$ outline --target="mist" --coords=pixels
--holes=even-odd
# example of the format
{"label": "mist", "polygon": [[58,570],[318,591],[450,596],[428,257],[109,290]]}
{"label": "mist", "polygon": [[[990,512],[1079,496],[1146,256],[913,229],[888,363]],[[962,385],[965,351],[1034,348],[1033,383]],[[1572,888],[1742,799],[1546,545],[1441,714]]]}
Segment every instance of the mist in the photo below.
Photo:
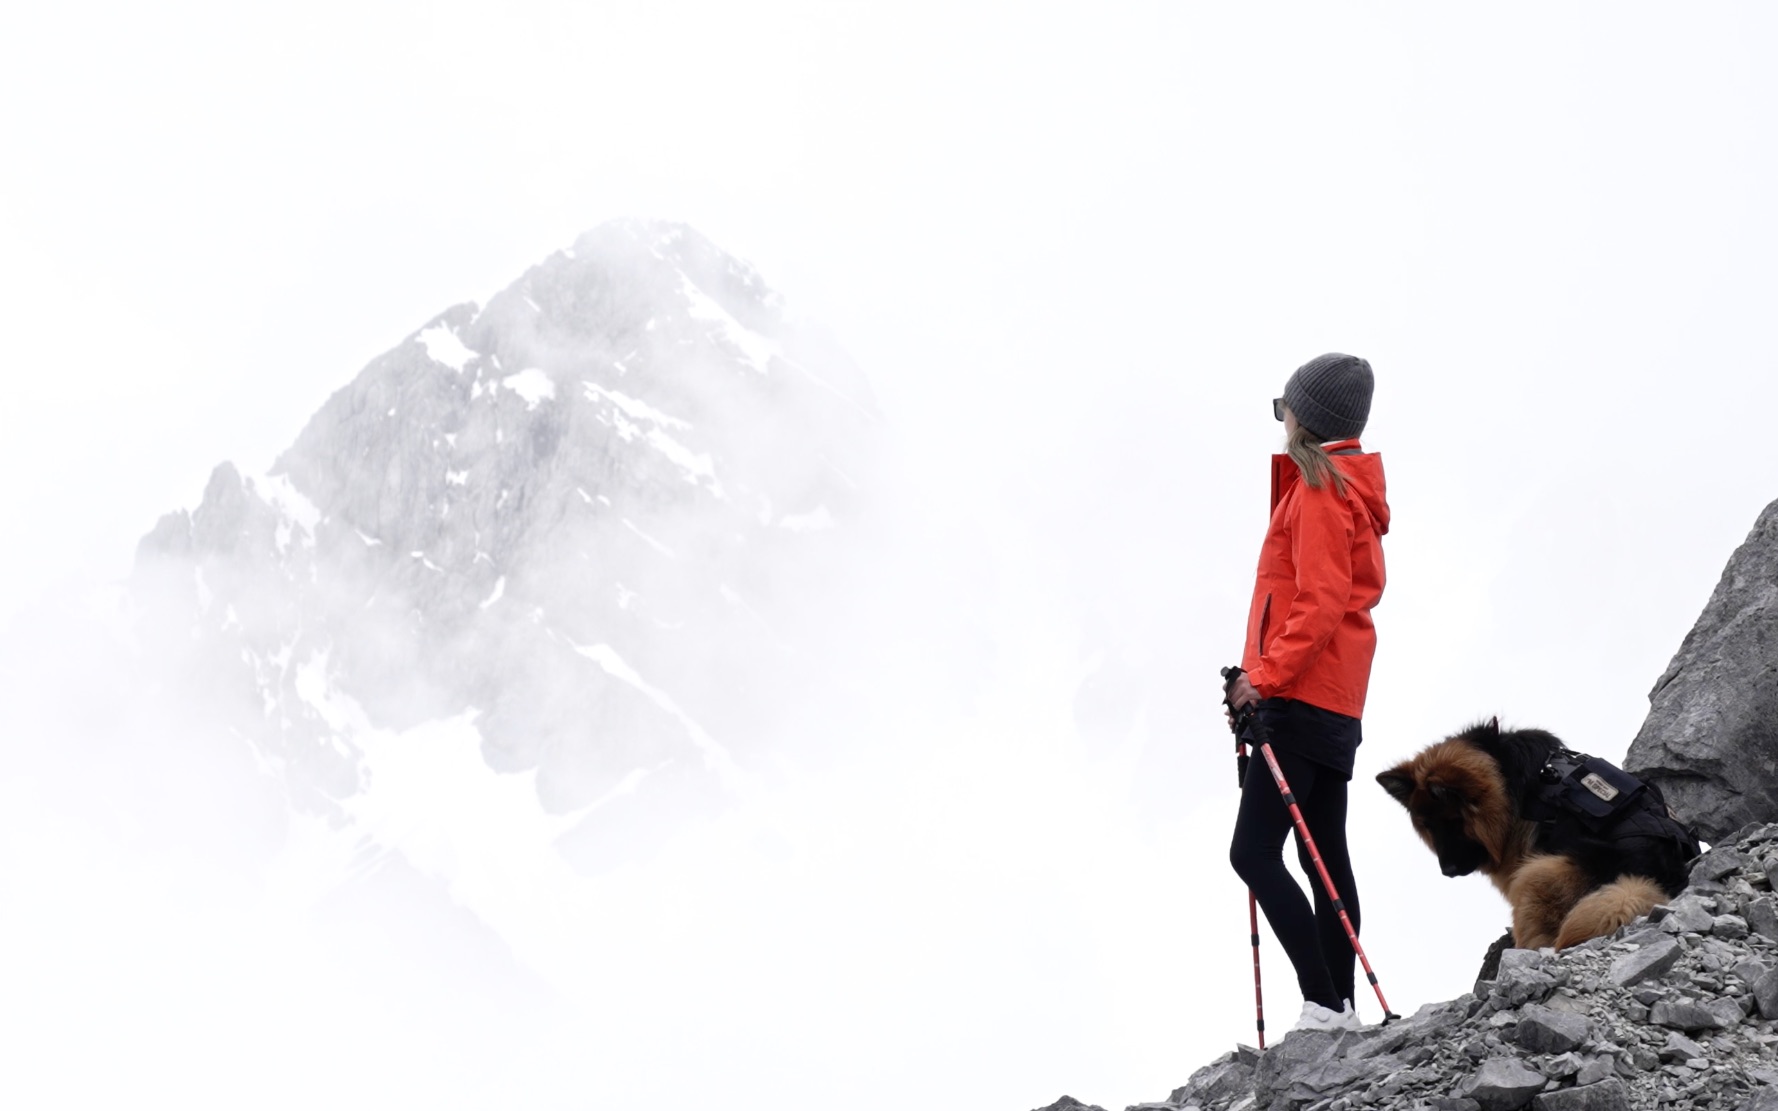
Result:
{"label": "mist", "polygon": [[[1461,994],[1508,911],[1485,881],[1446,880],[1371,776],[1422,745],[1493,714],[1620,760],[1658,677],[1774,486],[1766,416],[1778,402],[1768,315],[1774,297],[1772,15],[1753,3],[1675,17],[1657,6],[1494,7],[1486,15],[1407,4],[1224,10],[1131,4],[1093,13],[897,9],[326,11],[278,28],[195,4],[148,20],[116,9],[92,25],[44,12],[10,44],[5,113],[0,133],[18,159],[0,205],[10,352],[0,446],[9,539],[0,587],[2,961],[12,1103],[78,1107],[170,1092],[197,1106],[573,1106],[715,1099],[734,1106],[1044,1106],[1064,1092],[1109,1108],[1159,1098],[1253,1030],[1245,896],[1225,861],[1235,774],[1213,676],[1236,659],[1279,430],[1268,409],[1293,367],[1327,349],[1368,357],[1379,382],[1365,447],[1384,454],[1395,521],[1351,825],[1367,950],[1396,1012]],[[259,687],[205,678],[239,655],[186,659],[202,601],[190,576],[153,587],[135,572],[137,545],[165,513],[195,510],[224,459],[257,491],[336,391],[454,304],[477,303],[613,216],[680,219],[758,268],[800,336],[867,387],[873,464],[832,529],[735,544],[739,510],[627,518],[682,560],[668,561],[618,520],[561,529],[529,580],[493,568],[414,546],[463,583],[461,639],[417,638],[401,619],[433,581],[422,563],[364,565],[301,613],[364,615],[367,666],[318,671],[324,704],[283,749],[242,725],[264,719]],[[811,445],[711,398],[733,437],[684,447],[792,488],[822,473]],[[437,691],[457,660],[511,660],[541,719]],[[605,764],[562,738],[618,705],[650,724]],[[620,661],[737,760],[739,776],[711,775],[683,723],[598,660]],[[1290,972],[1268,934],[1263,952],[1271,1024],[1297,1010]],[[577,575],[604,592],[536,635],[525,607],[576,597]],[[526,368],[557,374],[557,402],[586,393],[541,347]],[[549,412],[502,386],[502,422]],[[253,581],[280,632],[287,583]],[[655,645],[640,632],[690,620],[694,633]],[[820,498],[771,506],[772,523],[814,512]]]}

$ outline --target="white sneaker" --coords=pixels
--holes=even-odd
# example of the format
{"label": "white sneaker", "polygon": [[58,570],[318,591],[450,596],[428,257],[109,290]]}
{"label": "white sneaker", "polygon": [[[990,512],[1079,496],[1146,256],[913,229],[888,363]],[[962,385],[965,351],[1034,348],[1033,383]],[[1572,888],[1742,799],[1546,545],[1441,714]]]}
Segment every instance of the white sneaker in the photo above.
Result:
{"label": "white sneaker", "polygon": [[1352,1009],[1349,1001],[1345,1002],[1341,1011],[1335,1011],[1319,1004],[1306,1000],[1303,1005],[1302,1013],[1290,1032],[1301,1030],[1332,1031],[1361,1029],[1362,1023]]}

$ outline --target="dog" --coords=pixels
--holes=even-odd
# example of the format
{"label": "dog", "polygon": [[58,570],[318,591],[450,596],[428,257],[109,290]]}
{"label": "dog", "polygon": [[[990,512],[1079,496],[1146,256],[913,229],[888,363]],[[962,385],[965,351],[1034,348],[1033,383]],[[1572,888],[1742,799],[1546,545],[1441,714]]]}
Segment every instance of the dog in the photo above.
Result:
{"label": "dog", "polygon": [[1454,877],[1479,871],[1488,876],[1512,906],[1512,935],[1516,948],[1562,948],[1611,933],[1685,889],[1688,863],[1700,851],[1695,837],[1671,814],[1657,789],[1599,759],[1568,751],[1553,734],[1535,729],[1502,731],[1496,718],[1440,741],[1375,778],[1407,810],[1417,833],[1437,857],[1444,875]]}

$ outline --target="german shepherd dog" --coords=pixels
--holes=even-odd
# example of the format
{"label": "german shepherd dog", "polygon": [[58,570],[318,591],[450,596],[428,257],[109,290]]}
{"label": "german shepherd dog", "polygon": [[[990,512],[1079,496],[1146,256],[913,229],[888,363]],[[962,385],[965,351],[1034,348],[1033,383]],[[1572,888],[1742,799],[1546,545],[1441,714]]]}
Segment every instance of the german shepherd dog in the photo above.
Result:
{"label": "german shepherd dog", "polygon": [[[1625,816],[1595,822],[1553,811],[1548,804],[1551,779],[1545,769],[1566,749],[1553,734],[1536,729],[1501,731],[1496,718],[1425,748],[1414,757],[1376,776],[1379,783],[1408,810],[1415,830],[1436,855],[1445,876],[1456,877],[1479,871],[1488,876],[1512,906],[1512,935],[1517,948],[1565,947],[1611,933],[1685,888],[1687,861],[1698,852],[1695,839],[1673,818],[1655,788],[1625,776],[1620,782],[1635,785]],[[1600,785],[1596,790],[1616,795],[1611,786]]]}

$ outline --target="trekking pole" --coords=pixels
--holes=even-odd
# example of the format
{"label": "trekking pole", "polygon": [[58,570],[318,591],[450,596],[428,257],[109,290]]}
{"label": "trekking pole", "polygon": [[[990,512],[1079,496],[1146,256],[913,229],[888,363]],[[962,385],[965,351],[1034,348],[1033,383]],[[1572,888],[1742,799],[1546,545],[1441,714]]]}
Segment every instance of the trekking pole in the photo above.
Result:
{"label": "trekking pole", "polygon": [[1263,1015],[1263,999],[1261,985],[1261,967],[1260,963],[1257,898],[1249,888],[1249,901],[1250,935],[1252,948],[1255,991],[1256,1023],[1258,1046],[1260,1050],[1265,1050],[1265,1025]]}
{"label": "trekking pole", "polygon": [[[1252,727],[1258,747],[1277,785],[1292,817],[1295,827],[1319,874],[1324,887],[1384,1012],[1383,1025],[1400,1018],[1387,1004],[1378,979],[1371,966],[1345,908],[1344,904],[1321,857],[1280,766],[1267,739],[1267,729],[1252,705],[1233,715],[1232,726],[1238,730]],[[1224,678],[1231,684],[1238,673],[1238,669],[1223,670]]]}
{"label": "trekking pole", "polygon": [[[1258,1049],[1266,1049],[1263,1004],[1257,898],[1250,887],[1248,892],[1250,935],[1255,992],[1256,1026]],[[1245,740],[1240,732],[1232,707],[1230,707],[1230,727],[1235,736],[1238,777],[1238,789],[1243,789],[1249,763],[1249,757]],[[1225,680],[1231,684],[1238,669],[1224,669]]]}

